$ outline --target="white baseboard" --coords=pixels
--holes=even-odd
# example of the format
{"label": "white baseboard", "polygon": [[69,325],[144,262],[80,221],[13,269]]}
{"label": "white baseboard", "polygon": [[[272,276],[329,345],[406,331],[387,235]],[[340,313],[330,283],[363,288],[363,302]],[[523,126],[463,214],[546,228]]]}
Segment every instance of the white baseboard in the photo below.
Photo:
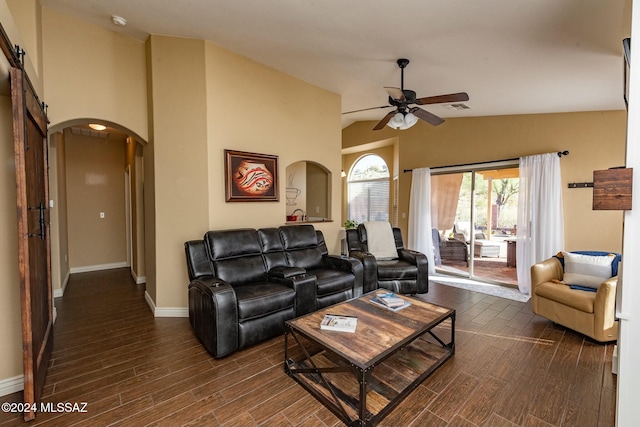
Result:
{"label": "white baseboard", "polygon": [[70,268],[70,274],[78,273],[89,272],[121,268],[129,267],[129,264],[125,261],[121,262],[86,266],[78,267],[74,267]]}
{"label": "white baseboard", "polygon": [[155,317],[179,317],[184,318],[189,317],[188,308],[184,307],[157,307],[150,296],[146,290],[145,292],[145,300],[150,308]]}
{"label": "white baseboard", "polygon": [[131,272],[132,278],[133,278],[136,284],[142,284],[146,283],[146,276],[137,276],[136,272],[135,272],[132,267]]}
{"label": "white baseboard", "polygon": [[24,389],[24,375],[20,375],[10,378],[0,380],[0,396],[4,396],[10,394],[20,391]]}
{"label": "white baseboard", "polygon": [[65,278],[63,280],[62,285],[60,289],[54,289],[53,292],[53,297],[56,298],[61,297],[63,296],[66,289],[66,287],[68,283],[70,275],[70,271],[67,271]]}
{"label": "white baseboard", "polygon": [[145,289],[144,297],[145,295],[145,300],[155,317],[155,313],[156,307],[154,302],[146,290]]}
{"label": "white baseboard", "polygon": [[185,318],[189,318],[188,308],[182,307],[157,307],[154,314],[155,317],[166,317]]}

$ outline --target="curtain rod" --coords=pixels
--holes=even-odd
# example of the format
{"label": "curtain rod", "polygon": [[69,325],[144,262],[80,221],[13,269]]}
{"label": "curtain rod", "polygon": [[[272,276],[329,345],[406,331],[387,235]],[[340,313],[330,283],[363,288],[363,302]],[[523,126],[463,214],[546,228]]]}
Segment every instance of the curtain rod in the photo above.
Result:
{"label": "curtain rod", "polygon": [[[510,159],[495,160],[493,161],[479,162],[464,164],[459,164],[443,166],[432,167],[431,169],[451,168],[456,167],[462,167],[480,165],[490,163],[502,162],[513,161],[519,160],[521,158],[508,158]],[[565,156],[569,154],[569,150],[567,150],[557,152],[558,157]],[[412,172],[414,169],[404,169],[404,172]]]}

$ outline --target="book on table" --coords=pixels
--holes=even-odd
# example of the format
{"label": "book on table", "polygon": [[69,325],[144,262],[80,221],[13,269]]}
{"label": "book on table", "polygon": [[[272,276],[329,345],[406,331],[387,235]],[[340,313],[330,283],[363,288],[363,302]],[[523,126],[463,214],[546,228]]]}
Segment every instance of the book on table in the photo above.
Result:
{"label": "book on table", "polygon": [[383,293],[377,293],[375,297],[371,299],[371,302],[382,306],[386,308],[394,311],[398,311],[407,307],[411,305],[410,302],[400,297],[393,293],[389,292]]}
{"label": "book on table", "polygon": [[326,314],[323,319],[320,325],[320,329],[326,330],[346,332],[355,332],[357,324],[357,317],[353,316],[338,315],[330,314]]}

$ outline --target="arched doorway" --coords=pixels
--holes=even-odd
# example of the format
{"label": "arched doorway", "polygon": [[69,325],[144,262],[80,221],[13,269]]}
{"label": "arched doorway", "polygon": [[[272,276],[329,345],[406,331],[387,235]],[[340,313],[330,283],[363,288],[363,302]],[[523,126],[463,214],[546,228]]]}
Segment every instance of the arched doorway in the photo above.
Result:
{"label": "arched doorway", "polygon": [[[70,274],[116,268],[129,267],[135,283],[145,283],[144,228],[144,148],[146,142],[129,130],[116,124],[96,119],[79,119],[55,125],[50,128],[50,188],[52,211],[51,217],[52,243],[52,285],[55,296],[62,296]],[[92,129],[89,124],[102,124],[104,128]]]}

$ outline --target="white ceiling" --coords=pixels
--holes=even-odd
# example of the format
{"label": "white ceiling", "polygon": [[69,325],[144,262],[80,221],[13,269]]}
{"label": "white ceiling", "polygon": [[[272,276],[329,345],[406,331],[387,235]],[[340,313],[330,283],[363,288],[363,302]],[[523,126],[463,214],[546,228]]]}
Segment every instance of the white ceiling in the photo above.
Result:
{"label": "white ceiling", "polygon": [[[467,111],[452,111],[441,105],[426,106],[427,110],[442,117],[453,117],[624,109],[622,39],[630,35],[630,0],[405,0],[398,2],[374,0],[40,0],[44,7],[144,40],[150,33],[208,40],[254,60],[341,95],[343,112],[386,105],[388,98],[383,86],[400,86],[400,71],[395,61],[403,56],[411,61],[405,72],[405,88],[414,90],[421,97],[466,91],[470,97]],[[357,120],[380,120],[390,109],[343,115],[343,127]],[[125,27],[116,27],[111,20],[110,15],[120,15],[129,22]]]}

